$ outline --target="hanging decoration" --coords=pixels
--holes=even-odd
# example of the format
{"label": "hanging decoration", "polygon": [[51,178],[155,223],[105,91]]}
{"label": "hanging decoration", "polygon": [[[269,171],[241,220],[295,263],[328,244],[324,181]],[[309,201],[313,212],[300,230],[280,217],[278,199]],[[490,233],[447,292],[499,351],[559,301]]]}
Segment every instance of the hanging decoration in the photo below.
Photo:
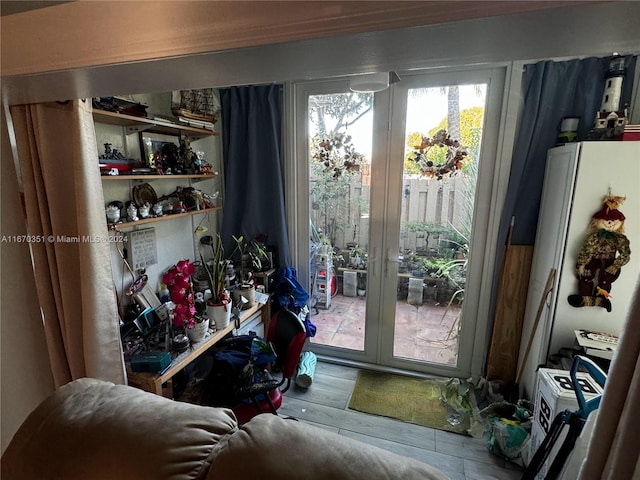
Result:
{"label": "hanging decoration", "polygon": [[317,136],[313,139],[311,149],[311,157],[315,161],[323,164],[325,172],[333,172],[333,178],[338,178],[344,173],[351,173],[359,171],[362,164],[365,158],[363,154],[357,152],[351,140],[351,136],[345,133],[338,132],[327,135],[323,137]]}
{"label": "hanging decoration", "polygon": [[[458,140],[452,139],[445,129],[439,129],[432,138],[426,136],[418,137],[417,140],[409,145],[412,149],[409,155],[409,159],[416,162],[419,166],[421,171],[421,175],[430,178],[435,178],[439,180],[452,176],[462,170],[468,155],[467,147],[461,145]],[[443,155],[441,161],[430,159],[428,155],[434,147],[445,150]]]}
{"label": "hanging decoration", "polygon": [[596,306],[604,308],[610,313],[612,307],[610,290],[614,281],[619,277],[621,268],[630,261],[630,242],[624,234],[625,215],[617,209],[627,197],[614,196],[610,193],[603,198],[602,208],[594,214],[588,228],[588,235],[578,255],[576,266],[576,274],[578,281],[578,294],[569,295],[568,300],[569,304],[575,307]]}

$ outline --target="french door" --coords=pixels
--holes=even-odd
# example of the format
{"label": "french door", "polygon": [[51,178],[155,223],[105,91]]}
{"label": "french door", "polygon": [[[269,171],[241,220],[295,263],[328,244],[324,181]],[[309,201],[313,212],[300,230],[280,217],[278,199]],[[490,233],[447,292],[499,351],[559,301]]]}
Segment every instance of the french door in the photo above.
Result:
{"label": "french door", "polygon": [[298,222],[297,256],[302,280],[307,280],[313,304],[311,318],[319,332],[310,342],[315,353],[383,366],[436,374],[464,376],[469,374],[482,295],[489,295],[483,278],[492,192],[504,69],[400,74],[401,80],[382,92],[362,94],[350,93],[347,79],[295,84]]}

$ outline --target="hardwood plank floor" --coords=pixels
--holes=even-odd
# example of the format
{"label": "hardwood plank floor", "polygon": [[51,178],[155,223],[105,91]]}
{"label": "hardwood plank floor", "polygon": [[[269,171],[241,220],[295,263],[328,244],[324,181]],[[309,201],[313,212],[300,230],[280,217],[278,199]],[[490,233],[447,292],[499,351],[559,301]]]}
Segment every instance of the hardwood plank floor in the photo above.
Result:
{"label": "hardwood plank floor", "polygon": [[348,409],[348,404],[359,369],[322,362],[318,362],[311,387],[305,390],[293,385],[288,391],[279,410],[279,414],[292,416],[302,421],[381,448],[416,459],[440,469],[452,480],[519,480],[523,474],[518,467],[493,455],[488,452],[485,439],[477,439],[407,423],[390,418],[371,415]]}

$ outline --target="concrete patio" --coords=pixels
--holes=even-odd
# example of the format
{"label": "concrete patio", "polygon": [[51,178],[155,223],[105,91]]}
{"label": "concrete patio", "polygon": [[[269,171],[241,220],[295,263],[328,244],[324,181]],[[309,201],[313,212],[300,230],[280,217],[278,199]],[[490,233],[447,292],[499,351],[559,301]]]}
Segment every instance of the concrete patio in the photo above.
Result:
{"label": "concrete patio", "polygon": [[[452,366],[456,364],[458,351],[457,328],[454,324],[460,313],[461,307],[453,304],[447,312],[446,306],[426,303],[418,308],[403,301],[396,302],[396,313],[394,335],[394,356],[420,361],[443,364]],[[332,298],[330,308],[325,310],[319,309],[317,314],[312,310],[311,320],[317,327],[316,337],[311,338],[311,343],[357,350],[364,350],[365,312],[366,297],[347,297],[339,294]]]}

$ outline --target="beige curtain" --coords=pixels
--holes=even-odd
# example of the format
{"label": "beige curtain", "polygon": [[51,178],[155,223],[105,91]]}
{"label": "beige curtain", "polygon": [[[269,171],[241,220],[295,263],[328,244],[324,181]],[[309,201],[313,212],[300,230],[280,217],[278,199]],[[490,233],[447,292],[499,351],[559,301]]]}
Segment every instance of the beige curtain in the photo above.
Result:
{"label": "beige curtain", "polygon": [[602,401],[583,465],[578,478],[582,480],[609,480],[636,479],[640,478],[640,325],[640,278],[639,278],[620,341],[609,372]]}
{"label": "beige curtain", "polygon": [[98,155],[90,101],[77,100],[64,103],[51,103],[11,107],[27,220],[27,228],[32,240],[31,244],[38,299],[41,309],[55,384],[59,386],[79,377],[92,377],[123,384],[125,376],[120,343],[117,306],[112,285],[109,241],[102,197],[102,188],[98,163]]}

